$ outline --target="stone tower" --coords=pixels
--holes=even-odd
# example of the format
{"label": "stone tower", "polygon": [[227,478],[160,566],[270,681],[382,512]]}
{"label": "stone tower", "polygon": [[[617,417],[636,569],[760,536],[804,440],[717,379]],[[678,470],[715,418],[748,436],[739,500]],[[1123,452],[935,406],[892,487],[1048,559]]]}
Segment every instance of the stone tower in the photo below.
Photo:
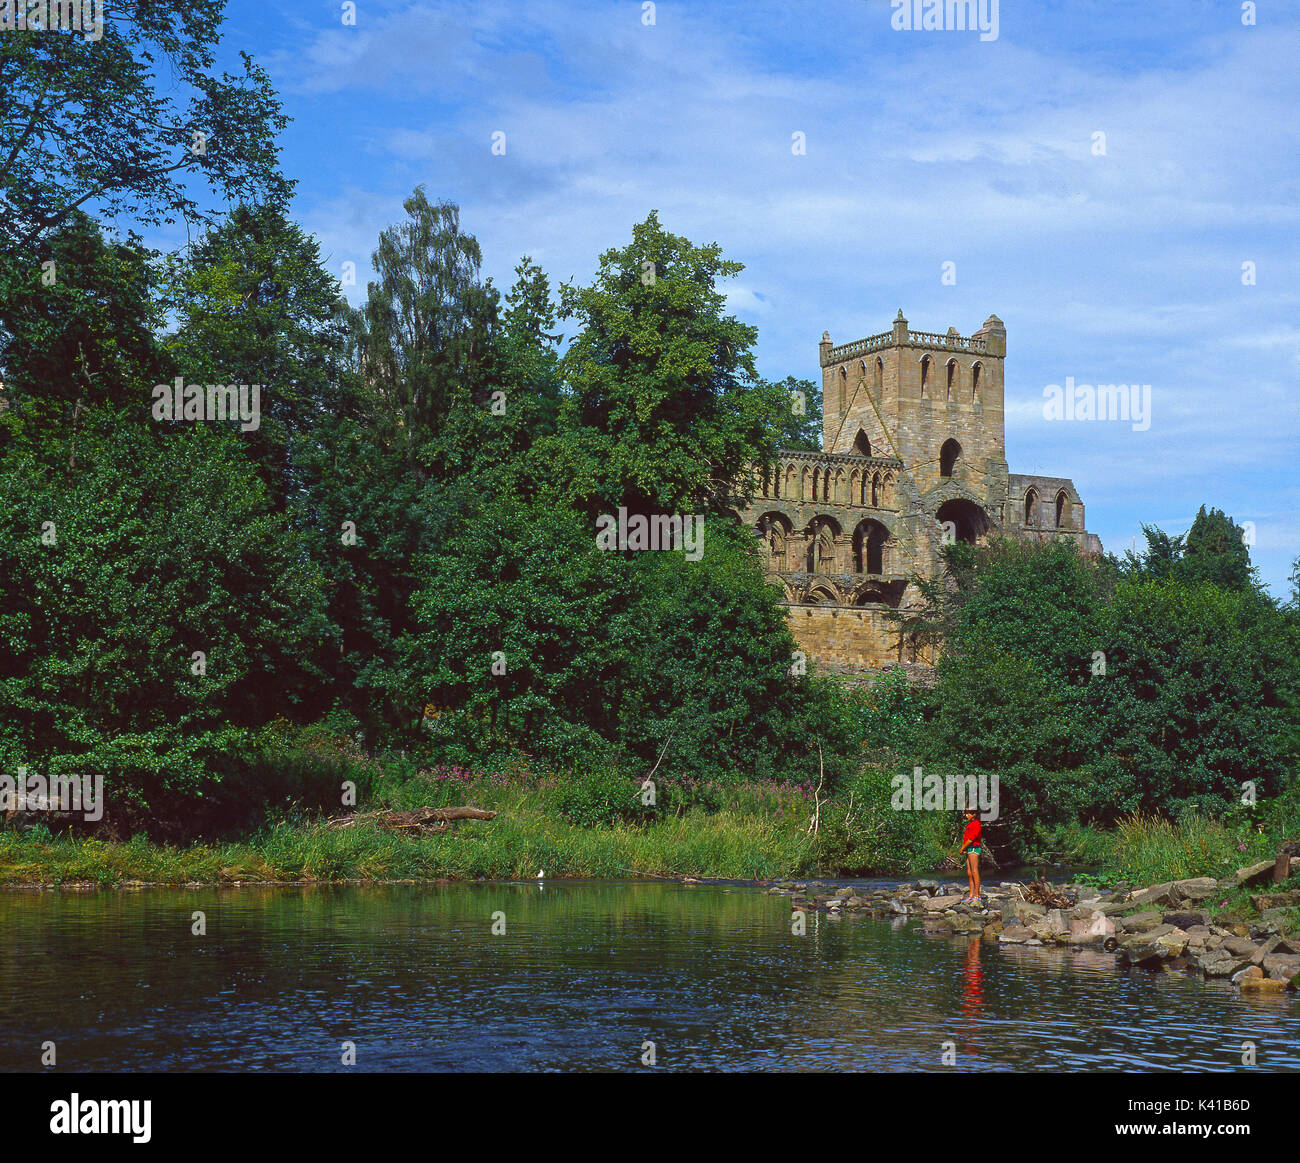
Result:
{"label": "stone tower", "polygon": [[868,674],[894,661],[931,662],[907,656],[894,612],[905,611],[917,600],[914,577],[932,578],[942,569],[941,550],[947,540],[980,541],[993,530],[1025,537],[1073,537],[1085,552],[1100,552],[1100,542],[1084,531],[1083,506],[1069,479],[1011,476],[1006,462],[1004,412],[1006,329],[994,314],[973,335],[911,331],[900,309],[889,331],[838,346],[824,332],[819,348],[823,395],[822,452],[782,450],[777,471],[763,475],[753,502],[742,515],[764,540],[771,579],[782,585],[797,642],[811,658],[846,675]]}

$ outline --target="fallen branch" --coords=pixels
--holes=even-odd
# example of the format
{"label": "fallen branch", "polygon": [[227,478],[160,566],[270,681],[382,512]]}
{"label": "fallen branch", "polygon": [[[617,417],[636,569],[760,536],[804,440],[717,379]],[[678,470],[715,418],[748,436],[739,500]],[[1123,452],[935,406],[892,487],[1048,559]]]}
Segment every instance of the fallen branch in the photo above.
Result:
{"label": "fallen branch", "polygon": [[380,810],[353,814],[332,819],[328,823],[329,829],[342,829],[361,823],[371,823],[390,830],[435,833],[448,830],[454,822],[467,819],[482,820],[492,820],[498,812],[465,806],[442,808],[423,807],[404,811]]}

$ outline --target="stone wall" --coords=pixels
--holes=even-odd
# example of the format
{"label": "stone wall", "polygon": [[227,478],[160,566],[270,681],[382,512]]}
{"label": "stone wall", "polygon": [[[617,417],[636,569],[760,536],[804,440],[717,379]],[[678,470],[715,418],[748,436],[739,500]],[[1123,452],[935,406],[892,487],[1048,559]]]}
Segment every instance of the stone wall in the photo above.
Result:
{"label": "stone wall", "polygon": [[900,662],[933,663],[900,651],[898,624],[889,611],[908,612],[920,599],[911,577],[933,578],[940,572],[942,545],[953,539],[977,543],[997,532],[1031,539],[1070,538],[1085,552],[1101,553],[1100,541],[1084,528],[1084,507],[1070,479],[1009,474],[1005,453],[1004,404],[1005,327],[994,314],[973,334],[913,332],[900,311],[889,331],[836,347],[825,332],[818,350],[823,382],[823,452],[783,450],[776,469],[758,477],[755,497],[739,516],[761,536],[771,580],[782,586],[795,639],[810,660],[847,681],[867,680],[882,667]]}

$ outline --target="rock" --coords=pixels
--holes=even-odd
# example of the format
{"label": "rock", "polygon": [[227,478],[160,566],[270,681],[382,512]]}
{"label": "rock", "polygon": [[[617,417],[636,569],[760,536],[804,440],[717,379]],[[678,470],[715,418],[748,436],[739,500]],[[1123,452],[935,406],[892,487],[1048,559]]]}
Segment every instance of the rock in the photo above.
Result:
{"label": "rock", "polygon": [[846,900],[855,895],[855,890],[850,887],[845,887],[836,890],[834,894],[835,897]]}
{"label": "rock", "polygon": [[1238,886],[1247,886],[1266,881],[1271,879],[1274,861],[1263,861],[1236,870],[1232,878],[1232,883]]}
{"label": "rock", "polygon": [[924,908],[928,911],[932,910],[937,911],[953,907],[961,902],[963,898],[957,895],[939,896],[924,899],[922,903]]}
{"label": "rock", "polygon": [[1127,900],[1128,904],[1138,906],[1155,904],[1162,905],[1171,905],[1175,903],[1172,890],[1172,881],[1144,889],[1136,890],[1128,895]]}
{"label": "rock", "polygon": [[907,915],[909,911],[906,905],[895,899],[889,899],[889,911],[895,914]]}
{"label": "rock", "polygon": [[1291,934],[1291,935],[1279,937],[1275,946],[1275,951],[1281,953],[1300,954],[1300,934]]}
{"label": "rock", "polygon": [[1280,954],[1274,953],[1263,957],[1262,966],[1268,977],[1288,983],[1293,982],[1300,974],[1300,955]]}
{"label": "rock", "polygon": [[1240,987],[1243,991],[1269,993],[1280,993],[1286,990],[1286,983],[1282,981],[1268,978],[1261,978],[1244,977],[1240,983]]}
{"label": "rock", "polygon": [[1005,925],[998,938],[1000,943],[1015,944],[1025,944],[1036,940],[1034,933],[1023,925],[1012,923],[1014,924]]}
{"label": "rock", "polygon": [[917,888],[925,890],[938,890],[940,887],[940,882],[936,880],[924,879],[917,882]]}
{"label": "rock", "polygon": [[1222,943],[1222,947],[1232,953],[1249,958],[1256,951],[1257,945],[1247,938],[1238,936],[1232,936],[1225,939]]}
{"label": "rock", "polygon": [[1261,919],[1267,924],[1278,926],[1285,918],[1290,909],[1283,907],[1273,907],[1261,910]]}
{"label": "rock", "polygon": [[1071,919],[1069,937],[1071,943],[1080,945],[1098,943],[1103,943],[1107,937],[1113,935],[1115,931],[1114,921],[1099,910],[1094,910],[1090,917]]}
{"label": "rock", "polygon": [[1290,908],[1300,906],[1300,891],[1289,891],[1279,893],[1255,894],[1250,897],[1252,904],[1263,913],[1265,910]]}
{"label": "rock", "polygon": [[1003,903],[1001,911],[1004,925],[1015,923],[1024,923],[1028,917],[1044,915],[1045,911],[1044,907],[1017,899],[1009,899]]}
{"label": "rock", "polygon": [[1199,902],[1215,895],[1218,890],[1217,880],[1213,877],[1201,877],[1175,881],[1172,886],[1173,894],[1179,902]]}
{"label": "rock", "polygon": [[950,923],[954,932],[961,933],[969,933],[982,932],[983,928],[982,925],[976,918],[969,916],[958,915],[951,919]]}
{"label": "rock", "polygon": [[1163,915],[1163,921],[1185,930],[1190,930],[1194,927],[1203,927],[1207,925],[1209,920],[1209,914],[1203,910],[1194,912],[1170,912]]}
{"label": "rock", "polygon": [[1248,959],[1231,953],[1222,948],[1202,955],[1195,962],[1207,978],[1230,977],[1243,969],[1251,967]]}
{"label": "rock", "polygon": [[1234,973],[1231,978],[1233,984],[1238,984],[1247,977],[1259,978],[1264,976],[1263,970],[1255,965],[1251,965]]}
{"label": "rock", "polygon": [[1119,948],[1121,959],[1126,964],[1138,964],[1162,961],[1181,955],[1186,946],[1186,934],[1182,930],[1163,925],[1149,931],[1128,938],[1121,943]]}
{"label": "rock", "polygon": [[1135,933],[1154,929],[1163,923],[1163,914],[1158,911],[1148,911],[1120,918],[1119,927],[1126,933]]}

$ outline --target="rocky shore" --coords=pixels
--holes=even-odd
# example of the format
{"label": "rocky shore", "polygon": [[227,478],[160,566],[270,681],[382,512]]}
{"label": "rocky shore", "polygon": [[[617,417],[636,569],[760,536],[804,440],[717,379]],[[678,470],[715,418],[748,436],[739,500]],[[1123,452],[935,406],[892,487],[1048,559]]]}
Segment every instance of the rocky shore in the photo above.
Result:
{"label": "rocky shore", "polygon": [[[1242,868],[1225,881],[1206,876],[1143,887],[1120,885],[1107,889],[1071,884],[1048,886],[1002,882],[995,888],[986,887],[979,904],[965,902],[965,883],[922,880],[890,889],[832,888],[824,882],[777,881],[769,893],[790,896],[793,910],[917,920],[925,931],[977,937],[999,945],[1057,946],[1114,952],[1118,964],[1167,971],[1184,971],[1210,978],[1228,979],[1243,991],[1274,993],[1300,990],[1300,932],[1284,933],[1284,914],[1300,906],[1300,891],[1261,891],[1250,898],[1260,917],[1241,921],[1226,915],[1213,919],[1208,906],[1219,903],[1226,891],[1264,886],[1273,877],[1274,861]],[[1291,858],[1290,874],[1300,873],[1300,857]]]}

